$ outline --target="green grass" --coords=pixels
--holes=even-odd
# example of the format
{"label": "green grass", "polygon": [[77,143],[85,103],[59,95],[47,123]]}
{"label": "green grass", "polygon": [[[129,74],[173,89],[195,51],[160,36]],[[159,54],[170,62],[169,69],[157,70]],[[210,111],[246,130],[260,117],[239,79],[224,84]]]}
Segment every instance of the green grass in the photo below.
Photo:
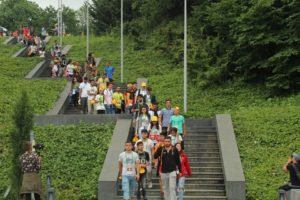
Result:
{"label": "green grass", "polygon": [[[197,88],[195,83],[198,80],[188,81],[188,110],[187,117],[204,117],[209,118],[220,113],[228,113],[232,115],[233,121],[246,178],[247,192],[247,198],[253,200],[273,200],[277,198],[277,188],[284,183],[288,179],[288,175],[281,170],[282,166],[290,154],[294,151],[300,152],[298,132],[299,128],[300,108],[299,104],[300,98],[299,94],[288,97],[284,97],[268,98],[266,89],[260,86],[253,85],[251,86],[242,84],[238,81],[225,83],[220,86],[211,86],[207,88]],[[125,81],[133,81],[140,77],[147,77],[150,85],[157,96],[161,106],[166,98],[172,99],[174,105],[179,105],[182,109],[183,103],[183,66],[182,62],[175,65],[173,60],[162,50],[158,46],[153,38],[150,38],[144,50],[133,51],[134,44],[129,39],[125,40],[125,48],[124,71]],[[93,38],[91,48],[97,57],[101,57],[105,60],[112,59],[116,70],[115,77],[118,82],[120,79],[119,51],[118,47],[119,43],[118,38],[108,36],[104,36],[99,38]],[[71,39],[79,46],[72,49],[72,55],[79,58],[79,55],[84,55],[85,49],[79,47],[84,47],[85,40],[78,37]]]}
{"label": "green grass", "polygon": [[[293,151],[300,152],[299,141],[300,96],[299,94],[286,97],[267,98],[265,87],[253,85],[244,85],[238,81],[225,83],[219,86],[212,86],[205,88],[196,88],[197,80],[188,80],[188,110],[187,117],[202,117],[209,118],[219,113],[230,113],[232,117],[246,179],[247,191],[247,199],[252,200],[273,200],[277,198],[277,188],[288,179],[288,175],[282,172],[282,166]],[[134,50],[135,45],[129,38],[125,39],[124,70],[125,81],[134,81],[140,77],[147,77],[151,86],[159,101],[161,107],[166,98],[172,99],[174,105],[183,106],[183,62],[174,62],[174,57],[170,56],[175,47],[170,46],[170,53],[159,47],[166,44],[156,43],[157,37],[150,37],[143,49],[138,51]],[[43,113],[51,106],[51,102],[60,94],[54,90],[59,90],[60,85],[57,81],[28,82],[20,78],[30,69],[29,63],[24,66],[20,65],[21,72],[17,72],[9,78],[2,77],[3,82],[14,80],[9,89],[13,91],[13,98],[8,99],[0,96],[0,110],[6,117],[0,121],[0,132],[7,126],[5,122],[13,103],[22,87],[31,88],[32,101],[39,113]],[[91,37],[91,51],[98,57],[103,58],[98,70],[103,71],[105,62],[111,60],[116,69],[115,76],[116,82],[120,81],[120,57],[118,36],[107,35],[100,37]],[[73,46],[67,58],[83,62],[86,53],[85,37],[64,37],[64,44],[72,44]],[[61,180],[57,180],[57,192],[67,192],[79,194],[77,186]],[[5,139],[0,141],[0,148],[5,153],[0,153],[0,162],[5,161],[4,157],[7,153],[7,134],[1,134]],[[95,189],[87,189],[79,195],[86,195],[90,197],[80,199],[92,199]],[[53,135],[53,129],[58,131],[59,127],[43,128],[43,134]],[[0,175],[7,173],[6,167],[0,166]],[[53,100],[47,100],[46,94],[50,96]],[[39,92],[44,91],[44,86],[46,91],[41,96]],[[3,179],[0,183],[1,189],[4,182]],[[57,83],[57,89],[51,88]],[[5,89],[6,84],[2,86],[1,90]],[[52,140],[59,140],[54,136]],[[14,75],[19,78],[12,79]],[[73,139],[70,134],[68,139]],[[47,94],[53,90],[53,94]],[[65,199],[75,199],[71,197]],[[34,60],[29,62],[38,62]]]}
{"label": "green grass", "polygon": [[41,152],[43,157],[41,175],[42,173],[43,183],[46,183],[46,175],[51,172],[52,176],[53,186],[56,191],[56,199],[68,199],[77,200],[84,199],[88,200],[96,199],[98,177],[102,167],[111,138],[114,126],[115,124],[95,125],[78,124],[80,125],[35,127],[36,141],[45,144],[45,149]]}
{"label": "green grass", "polygon": [[12,58],[11,56],[20,49],[20,45],[4,45],[0,42],[0,91],[2,91],[0,94],[0,161],[0,196],[2,196],[4,191],[9,183],[7,176],[10,169],[9,148],[10,150],[9,135],[9,131],[12,126],[12,120],[11,115],[16,102],[20,98],[21,91],[26,90],[28,93],[32,105],[36,114],[43,114],[52,108],[59,95],[67,82],[63,80],[25,80],[24,78],[27,73],[30,72],[41,59],[36,57],[34,58]]}

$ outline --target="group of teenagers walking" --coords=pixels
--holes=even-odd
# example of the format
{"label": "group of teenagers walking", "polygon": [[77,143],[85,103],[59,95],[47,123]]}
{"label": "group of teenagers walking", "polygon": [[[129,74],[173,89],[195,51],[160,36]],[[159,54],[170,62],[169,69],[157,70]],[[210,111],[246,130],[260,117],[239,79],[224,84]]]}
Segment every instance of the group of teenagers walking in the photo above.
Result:
{"label": "group of teenagers walking", "polygon": [[192,172],[189,164],[187,155],[184,151],[184,139],[186,135],[186,129],[185,118],[180,113],[180,107],[171,107],[171,100],[167,99],[165,102],[165,108],[158,110],[158,103],[154,102],[149,105],[145,102],[145,96],[140,93],[137,97],[137,101],[133,106],[131,110],[133,115],[135,132],[125,143],[125,151],[119,155],[119,178],[122,185],[123,199],[128,200],[139,199],[148,200],[147,190],[153,187],[152,179],[155,175],[159,178],[160,198],[167,200],[183,200],[184,188],[186,176],[192,176]]}

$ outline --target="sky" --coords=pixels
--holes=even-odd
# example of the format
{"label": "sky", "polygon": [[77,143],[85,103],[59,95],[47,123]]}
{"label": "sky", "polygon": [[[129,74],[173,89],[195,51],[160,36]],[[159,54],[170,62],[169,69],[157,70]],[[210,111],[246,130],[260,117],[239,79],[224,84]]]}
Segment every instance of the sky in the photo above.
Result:
{"label": "sky", "polygon": [[[79,9],[83,4],[86,0],[62,0],[63,4],[73,9]],[[58,4],[58,0],[29,0],[35,2],[41,7],[44,8],[51,5],[56,8],[57,8]]]}

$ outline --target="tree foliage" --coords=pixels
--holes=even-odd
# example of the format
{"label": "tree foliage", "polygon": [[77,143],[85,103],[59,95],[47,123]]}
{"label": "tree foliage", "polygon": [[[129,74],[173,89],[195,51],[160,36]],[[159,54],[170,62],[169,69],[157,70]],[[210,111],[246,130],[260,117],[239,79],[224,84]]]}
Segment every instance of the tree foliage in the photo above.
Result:
{"label": "tree foliage", "polygon": [[23,90],[21,97],[18,101],[14,110],[13,117],[14,124],[14,128],[11,132],[10,138],[11,142],[12,154],[12,158],[11,181],[11,191],[10,195],[11,199],[19,199],[20,189],[22,181],[21,163],[19,159],[21,155],[24,151],[24,145],[25,141],[29,141],[30,137],[30,132],[33,127],[33,116],[34,118],[33,109],[29,103],[29,99],[27,93]]}

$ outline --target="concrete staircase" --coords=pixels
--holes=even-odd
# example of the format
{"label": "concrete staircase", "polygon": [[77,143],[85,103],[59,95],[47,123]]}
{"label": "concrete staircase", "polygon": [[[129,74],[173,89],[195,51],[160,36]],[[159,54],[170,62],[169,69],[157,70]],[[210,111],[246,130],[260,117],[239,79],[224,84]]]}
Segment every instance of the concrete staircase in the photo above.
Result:
{"label": "concrete staircase", "polygon": [[[184,199],[189,200],[189,199],[206,200],[227,200],[224,182],[224,177],[222,167],[218,142],[217,137],[216,127],[212,125],[212,120],[206,119],[186,119],[187,128],[187,132],[188,136],[185,138],[185,150],[188,156],[190,165],[192,169],[193,176],[186,179]],[[161,199],[160,196],[158,178],[153,174],[153,189],[147,189],[147,195],[149,200],[157,200]],[[118,198],[122,200],[122,193],[120,185],[118,192]]]}

